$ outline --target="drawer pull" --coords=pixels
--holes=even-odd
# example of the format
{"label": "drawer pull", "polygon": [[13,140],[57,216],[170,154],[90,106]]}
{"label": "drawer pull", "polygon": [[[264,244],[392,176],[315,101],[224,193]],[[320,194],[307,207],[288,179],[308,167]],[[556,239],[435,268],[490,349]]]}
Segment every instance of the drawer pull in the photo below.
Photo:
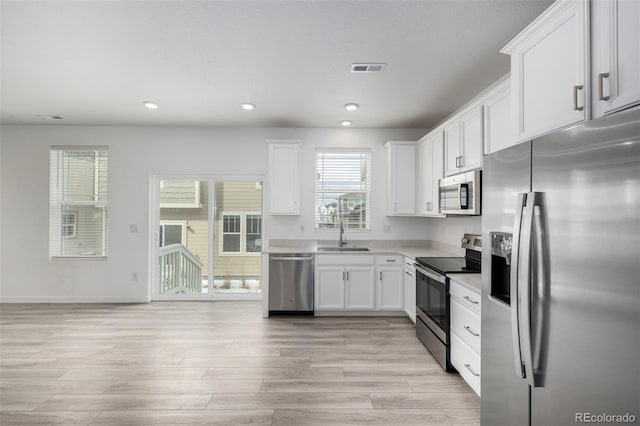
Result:
{"label": "drawer pull", "polygon": [[471,299],[470,297],[466,296],[465,296],[462,298],[473,304],[477,304],[480,302]]}
{"label": "drawer pull", "polygon": [[470,366],[470,364],[464,364],[465,368],[475,376],[478,377],[480,376],[480,374],[475,372]]}
{"label": "drawer pull", "polygon": [[405,271],[406,274],[410,276],[415,276],[413,274],[407,271]]}
{"label": "drawer pull", "polygon": [[474,336],[476,337],[480,336],[479,334],[473,331],[470,327],[471,326],[464,326],[464,329]]}

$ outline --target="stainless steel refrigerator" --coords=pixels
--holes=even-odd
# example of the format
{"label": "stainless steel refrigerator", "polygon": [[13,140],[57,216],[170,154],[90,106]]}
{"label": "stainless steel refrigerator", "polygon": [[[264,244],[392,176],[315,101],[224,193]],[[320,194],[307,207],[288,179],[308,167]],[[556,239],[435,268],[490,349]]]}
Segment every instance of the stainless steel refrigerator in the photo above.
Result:
{"label": "stainless steel refrigerator", "polygon": [[640,107],[556,132],[493,154],[484,158],[482,228],[484,245],[482,257],[481,418],[484,426],[555,426],[585,423],[612,424],[631,420],[640,423]]}

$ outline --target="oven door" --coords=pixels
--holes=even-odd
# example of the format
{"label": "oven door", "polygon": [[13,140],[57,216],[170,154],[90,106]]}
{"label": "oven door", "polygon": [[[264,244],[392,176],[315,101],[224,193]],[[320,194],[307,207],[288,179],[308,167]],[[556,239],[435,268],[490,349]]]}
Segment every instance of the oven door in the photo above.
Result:
{"label": "oven door", "polygon": [[448,282],[447,278],[433,271],[426,269],[423,265],[416,264],[416,314],[443,343],[448,344],[449,318],[449,309]]}

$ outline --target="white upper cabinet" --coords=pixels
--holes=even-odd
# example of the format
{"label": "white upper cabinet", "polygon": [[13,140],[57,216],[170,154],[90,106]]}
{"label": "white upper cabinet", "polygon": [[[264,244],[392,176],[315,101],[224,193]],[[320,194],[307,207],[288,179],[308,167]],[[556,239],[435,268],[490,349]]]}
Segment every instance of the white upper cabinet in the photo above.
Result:
{"label": "white upper cabinet", "polygon": [[299,201],[300,193],[299,152],[302,145],[302,141],[267,141],[268,145],[268,213],[272,215],[300,215],[300,210]]}
{"label": "white upper cabinet", "polygon": [[510,80],[506,79],[494,88],[493,92],[485,101],[483,105],[484,131],[484,153],[488,155],[495,152],[513,145],[515,142],[511,128],[510,103]]}
{"label": "white upper cabinet", "polygon": [[588,63],[588,2],[584,0],[559,0],[551,6],[504,48],[501,52],[511,55],[511,98],[512,120],[516,141],[523,141],[584,120],[588,118],[590,83],[587,77]]}
{"label": "white upper cabinet", "polygon": [[419,203],[418,214],[422,216],[432,216],[445,217],[440,213],[439,204],[439,180],[444,176],[443,171],[443,129],[437,129],[426,136],[419,142],[418,149],[419,153],[418,157],[419,161],[418,201]]}
{"label": "white upper cabinet", "polygon": [[385,144],[385,148],[387,153],[387,215],[392,216],[416,216],[416,142],[406,142],[390,141]]}
{"label": "white upper cabinet", "polygon": [[594,0],[592,4],[592,60],[593,116],[597,117],[631,106],[640,102],[640,0]]}
{"label": "white upper cabinet", "polygon": [[454,118],[444,125],[444,153],[445,175],[448,176],[482,167],[483,143],[483,124],[482,105],[475,105],[456,118]]}

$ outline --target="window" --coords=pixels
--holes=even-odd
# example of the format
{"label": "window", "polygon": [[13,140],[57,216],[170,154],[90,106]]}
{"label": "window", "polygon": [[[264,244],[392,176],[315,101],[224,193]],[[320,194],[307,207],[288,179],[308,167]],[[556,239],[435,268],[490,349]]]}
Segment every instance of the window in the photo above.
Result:
{"label": "window", "polygon": [[370,230],[370,192],[371,154],[369,150],[334,149],[318,149],[316,153],[316,188],[315,229],[330,229],[339,228],[341,221],[347,230]]}
{"label": "window", "polygon": [[106,257],[107,253],[108,161],[108,153],[106,148],[60,147],[52,147],[50,169],[50,253],[52,257]]}
{"label": "window", "polygon": [[186,223],[165,222],[161,222],[159,230],[159,239],[160,247],[176,244],[184,244],[184,239]]}
{"label": "window", "polygon": [[221,230],[222,249],[221,251],[223,255],[237,255],[260,254],[262,247],[262,218],[261,214],[255,213],[222,213]]}
{"label": "window", "polygon": [[75,212],[67,212],[63,214],[62,227],[62,237],[75,237],[76,233],[77,213]]}
{"label": "window", "polygon": [[261,232],[262,223],[262,219],[261,215],[253,214],[247,214],[246,217],[246,242],[245,244],[246,252],[257,253],[261,253],[262,243]]}

